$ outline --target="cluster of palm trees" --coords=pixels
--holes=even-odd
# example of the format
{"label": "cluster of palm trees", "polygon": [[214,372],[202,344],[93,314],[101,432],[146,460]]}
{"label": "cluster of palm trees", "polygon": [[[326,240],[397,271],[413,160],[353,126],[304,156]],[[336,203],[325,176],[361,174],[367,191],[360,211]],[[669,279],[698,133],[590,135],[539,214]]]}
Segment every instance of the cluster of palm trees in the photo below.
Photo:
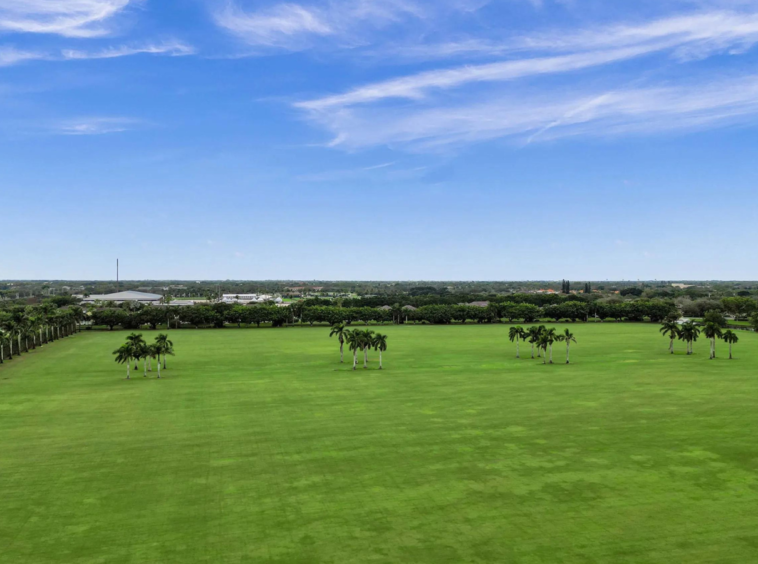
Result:
{"label": "cluster of palm trees", "polygon": [[543,325],[538,326],[533,326],[525,330],[523,327],[519,326],[512,327],[509,332],[509,340],[516,343],[516,358],[520,358],[520,352],[519,348],[520,341],[528,341],[531,345],[531,358],[535,359],[535,348],[536,346],[538,357],[543,358],[543,364],[549,363],[553,365],[553,344],[557,342],[566,342],[566,364],[570,364],[570,345],[577,342],[575,336],[568,328],[562,333],[558,333],[555,328],[548,328]]}
{"label": "cluster of palm trees", "polygon": [[144,360],[144,377],[147,377],[147,372],[152,370],[152,360],[155,359],[157,367],[157,378],[161,378],[161,361],[164,369],[167,369],[166,358],[167,355],[174,355],[173,343],[166,334],[159,334],[155,339],[154,343],[149,344],[143,339],[142,334],[131,333],[127,338],[126,342],[112,353],[116,356],[115,361],[120,364],[126,364],[127,372],[126,379],[130,379],[130,368],[133,361],[134,369],[138,370],[138,361]]}
{"label": "cluster of palm trees", "polygon": [[733,345],[739,342],[739,338],[737,334],[731,330],[723,331],[721,326],[717,323],[708,321],[701,327],[692,321],[687,321],[681,324],[675,321],[670,320],[663,323],[659,331],[664,335],[668,337],[670,341],[669,348],[669,353],[674,354],[674,344],[676,340],[680,340],[686,343],[686,355],[693,355],[693,345],[698,339],[702,335],[709,339],[710,343],[710,354],[709,358],[712,360],[716,358],[716,341],[720,339],[725,341],[729,346],[729,360],[733,359],[732,349]]}
{"label": "cluster of palm trees", "polygon": [[330,337],[337,336],[340,346],[340,363],[344,362],[344,345],[347,344],[349,348],[353,353],[353,370],[357,370],[357,360],[359,351],[362,351],[364,356],[364,369],[368,368],[368,352],[371,348],[379,352],[379,370],[383,370],[382,353],[387,350],[387,336],[370,330],[349,330],[346,324],[342,323],[332,325]]}

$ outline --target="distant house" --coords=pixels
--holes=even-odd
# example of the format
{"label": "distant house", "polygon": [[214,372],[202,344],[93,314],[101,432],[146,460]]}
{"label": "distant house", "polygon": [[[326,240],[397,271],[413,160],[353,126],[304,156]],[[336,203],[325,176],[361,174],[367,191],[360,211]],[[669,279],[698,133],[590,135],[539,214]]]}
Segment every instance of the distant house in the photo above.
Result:
{"label": "distant house", "polygon": [[477,307],[486,308],[489,306],[490,302],[486,301],[475,301],[468,304],[470,306]]}
{"label": "distant house", "polygon": [[415,311],[418,309],[415,307],[410,305],[406,305],[405,307],[404,305],[402,309],[411,311]]}
{"label": "distant house", "polygon": [[385,305],[378,308],[379,309],[384,311],[388,311],[392,310],[392,307],[388,305]]}
{"label": "distant house", "polygon": [[133,291],[125,291],[116,293],[101,295],[93,295],[83,298],[82,303],[85,304],[97,302],[114,302],[117,304],[128,302],[132,303],[153,304],[157,304],[162,300],[163,296],[156,294]]}

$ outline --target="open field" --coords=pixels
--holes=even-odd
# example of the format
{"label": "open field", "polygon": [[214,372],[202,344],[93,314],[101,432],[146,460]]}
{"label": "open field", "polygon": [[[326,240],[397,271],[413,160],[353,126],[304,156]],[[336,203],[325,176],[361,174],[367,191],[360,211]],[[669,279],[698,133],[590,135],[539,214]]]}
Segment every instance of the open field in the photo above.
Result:
{"label": "open field", "polygon": [[177,353],[161,381],[132,372],[132,382],[110,356],[128,332],[88,332],[54,343],[0,367],[0,564],[284,563],[454,563],[583,564],[758,563],[758,335],[741,332],[734,362],[726,360],[727,345],[718,344],[719,359],[709,362],[707,340],[695,343],[696,356],[671,355],[655,324],[571,324],[579,342],[572,346],[572,365],[563,365],[565,347],[555,345],[553,367],[530,359],[526,344],[518,361],[504,325],[383,327],[390,338],[384,371],[352,371],[339,363],[338,345],[325,328],[171,331]]}

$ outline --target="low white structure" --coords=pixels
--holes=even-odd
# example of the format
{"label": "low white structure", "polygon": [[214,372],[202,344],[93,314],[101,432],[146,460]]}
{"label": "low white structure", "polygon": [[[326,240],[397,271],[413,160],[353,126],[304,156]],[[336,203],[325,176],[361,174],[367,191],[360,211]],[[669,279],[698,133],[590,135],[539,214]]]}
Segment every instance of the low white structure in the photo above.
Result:
{"label": "low white structure", "polygon": [[118,304],[129,302],[133,302],[145,304],[157,304],[162,300],[163,296],[156,294],[133,291],[125,291],[111,294],[99,295],[93,295],[83,298],[82,303],[85,304],[97,302],[114,302]]}
{"label": "low white structure", "polygon": [[240,303],[244,304],[255,303],[262,303],[272,301],[276,303],[282,303],[282,298],[275,298],[271,295],[259,294],[223,294],[221,300],[224,303]]}

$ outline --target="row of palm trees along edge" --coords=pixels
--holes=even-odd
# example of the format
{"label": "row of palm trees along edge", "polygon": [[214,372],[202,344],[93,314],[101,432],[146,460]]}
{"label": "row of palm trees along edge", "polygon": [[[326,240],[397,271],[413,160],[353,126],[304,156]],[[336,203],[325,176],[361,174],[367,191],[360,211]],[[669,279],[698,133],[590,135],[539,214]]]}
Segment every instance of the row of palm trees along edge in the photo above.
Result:
{"label": "row of palm trees along edge", "polygon": [[344,345],[348,344],[349,350],[353,352],[353,370],[357,370],[357,359],[358,351],[362,350],[364,354],[364,369],[368,369],[368,350],[374,348],[379,354],[379,370],[383,370],[383,362],[382,353],[386,351],[388,347],[388,337],[386,335],[369,330],[363,330],[359,329],[349,330],[345,323],[338,323],[331,327],[330,337],[337,336],[340,346],[340,362],[344,364]]}
{"label": "row of palm trees along edge", "polygon": [[138,371],[138,361],[144,360],[144,372],[143,376],[147,378],[147,372],[152,370],[152,360],[156,358],[157,372],[157,378],[161,379],[161,356],[164,371],[167,369],[166,356],[169,355],[174,356],[174,344],[166,334],[159,334],[155,339],[154,343],[149,344],[143,339],[142,334],[131,333],[126,339],[126,342],[112,353],[116,356],[115,361],[119,364],[126,364],[127,372],[126,379],[130,379],[130,369],[132,361],[134,362],[134,369]]}
{"label": "row of palm trees along edge", "polygon": [[32,311],[27,308],[27,310],[17,310],[11,313],[0,328],[0,365],[5,362],[4,349],[8,348],[8,360],[13,360],[15,345],[17,356],[30,351],[59,339],[73,335],[77,332],[79,324],[84,317],[84,310],[80,307],[76,306],[65,309],[60,309],[50,304],[43,304]]}

